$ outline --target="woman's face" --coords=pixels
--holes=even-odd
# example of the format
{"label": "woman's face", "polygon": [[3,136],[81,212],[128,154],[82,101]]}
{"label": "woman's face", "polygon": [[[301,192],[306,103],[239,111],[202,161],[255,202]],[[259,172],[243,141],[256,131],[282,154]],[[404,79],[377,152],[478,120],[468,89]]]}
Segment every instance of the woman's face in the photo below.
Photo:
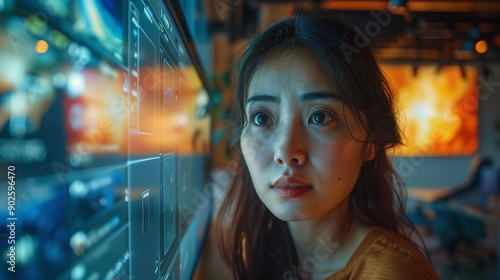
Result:
{"label": "woman's face", "polygon": [[249,84],[245,110],[248,122],[242,132],[240,143],[244,159],[248,167],[257,194],[269,210],[278,218],[285,221],[294,221],[311,219],[335,212],[336,207],[348,196],[354,186],[364,160],[371,160],[374,155],[373,144],[366,145],[352,138],[364,140],[366,135],[355,117],[347,109],[345,116],[342,108],[343,104],[336,98],[321,70],[317,60],[308,55],[297,55],[292,52],[269,57],[259,66]]}

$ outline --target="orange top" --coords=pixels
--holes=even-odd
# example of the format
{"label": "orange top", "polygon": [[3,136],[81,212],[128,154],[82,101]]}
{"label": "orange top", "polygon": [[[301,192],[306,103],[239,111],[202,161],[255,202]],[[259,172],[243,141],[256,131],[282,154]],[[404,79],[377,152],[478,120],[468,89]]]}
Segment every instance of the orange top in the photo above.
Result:
{"label": "orange top", "polygon": [[422,253],[412,242],[391,231],[373,225],[371,230],[358,247],[344,268],[327,278],[326,280],[362,279],[402,279],[409,280],[438,279],[437,275],[425,256]]}

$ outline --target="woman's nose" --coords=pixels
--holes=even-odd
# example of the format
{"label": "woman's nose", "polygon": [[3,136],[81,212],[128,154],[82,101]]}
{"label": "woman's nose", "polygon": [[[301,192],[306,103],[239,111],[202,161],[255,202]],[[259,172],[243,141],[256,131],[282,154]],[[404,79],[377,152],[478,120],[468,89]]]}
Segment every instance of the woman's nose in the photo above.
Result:
{"label": "woman's nose", "polygon": [[301,129],[299,124],[293,122],[289,124],[280,131],[280,137],[278,137],[277,142],[275,148],[274,160],[279,166],[283,165],[294,166],[299,166],[305,164],[307,160],[307,152],[305,148],[305,141],[307,141],[306,136],[306,132]]}
{"label": "woman's nose", "polygon": [[299,166],[304,165],[307,159],[306,153],[304,149],[300,147],[296,147],[292,149],[290,148],[285,147],[281,147],[276,150],[274,158],[275,162],[280,166],[284,165],[289,166]]}

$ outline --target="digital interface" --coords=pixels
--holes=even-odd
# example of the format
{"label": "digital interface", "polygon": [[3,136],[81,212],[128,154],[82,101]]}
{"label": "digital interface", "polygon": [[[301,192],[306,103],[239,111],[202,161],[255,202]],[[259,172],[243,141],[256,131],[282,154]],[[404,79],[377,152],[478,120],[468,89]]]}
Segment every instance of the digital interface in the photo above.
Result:
{"label": "digital interface", "polygon": [[0,6],[0,49],[0,189],[0,224],[5,225],[0,228],[0,279],[44,280],[49,279],[191,279],[211,214],[211,197],[208,190],[211,134],[208,90],[187,35],[177,3],[157,1],[83,0],[50,0],[32,1],[18,0]]}

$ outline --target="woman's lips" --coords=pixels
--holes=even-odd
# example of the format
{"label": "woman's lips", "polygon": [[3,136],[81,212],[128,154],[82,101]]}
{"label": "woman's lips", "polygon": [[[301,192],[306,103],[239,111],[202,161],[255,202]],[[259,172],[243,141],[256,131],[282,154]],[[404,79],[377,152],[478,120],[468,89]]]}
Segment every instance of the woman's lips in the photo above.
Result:
{"label": "woman's lips", "polygon": [[307,187],[287,186],[281,186],[279,187],[273,187],[273,189],[277,195],[281,197],[282,198],[295,198],[300,196],[313,189],[311,188],[313,187]]}
{"label": "woman's lips", "polygon": [[283,198],[293,198],[298,197],[312,190],[312,185],[305,180],[298,177],[292,176],[281,176],[272,184],[272,188],[277,195]]}

